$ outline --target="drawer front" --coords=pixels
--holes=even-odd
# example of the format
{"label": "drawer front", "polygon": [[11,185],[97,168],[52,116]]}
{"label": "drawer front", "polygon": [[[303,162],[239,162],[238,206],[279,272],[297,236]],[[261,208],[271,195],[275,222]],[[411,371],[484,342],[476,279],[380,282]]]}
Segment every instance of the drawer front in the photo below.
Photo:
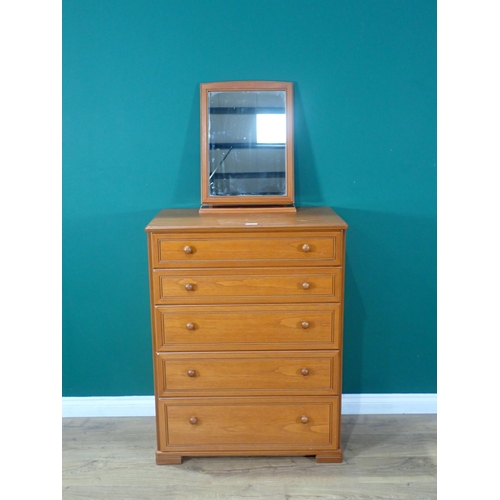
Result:
{"label": "drawer front", "polygon": [[318,265],[318,259],[324,265],[341,265],[343,256],[343,231],[333,231],[319,235],[315,233],[289,233],[279,237],[273,237],[272,233],[266,233],[261,236],[254,236],[247,234],[223,235],[206,234],[193,236],[188,234],[170,235],[152,234],[152,255],[154,268],[199,267],[208,264],[212,267],[224,267],[239,266],[245,261],[245,265],[262,266],[271,265],[274,260],[290,261],[279,265]]}
{"label": "drawer front", "polygon": [[160,398],[181,393],[185,395],[215,395],[222,393],[229,395],[254,394],[275,394],[280,391],[286,394],[339,394],[339,360],[338,351],[331,352],[311,352],[229,353],[157,354],[157,388]]}
{"label": "drawer front", "polygon": [[227,306],[159,306],[154,309],[155,332],[155,351],[161,351],[225,350],[280,349],[338,349],[340,345],[341,317],[340,304],[303,304],[299,306],[282,305],[278,306],[265,305]]}
{"label": "drawer front", "polygon": [[258,401],[248,398],[221,400],[215,398],[205,402],[189,400],[159,400],[160,428],[160,451],[168,451],[177,446],[201,448],[209,445],[211,450],[238,449],[252,449],[252,446],[267,446],[277,448],[319,446],[327,448],[338,448],[338,397],[319,399],[306,398],[306,401],[282,401],[278,398]]}
{"label": "drawer front", "polygon": [[266,298],[268,302],[341,302],[341,282],[342,272],[340,268],[291,269],[273,268],[251,270],[247,269],[229,270],[197,270],[192,273],[186,270],[155,271],[153,277],[155,284],[154,288],[156,304],[179,303],[183,304],[192,303],[218,303],[222,297],[226,303],[249,302],[259,302]]}

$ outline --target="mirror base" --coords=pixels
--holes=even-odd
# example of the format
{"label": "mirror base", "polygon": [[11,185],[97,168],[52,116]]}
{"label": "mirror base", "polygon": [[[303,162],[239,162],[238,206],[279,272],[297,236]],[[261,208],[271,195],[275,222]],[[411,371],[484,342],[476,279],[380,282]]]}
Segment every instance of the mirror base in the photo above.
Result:
{"label": "mirror base", "polygon": [[297,211],[295,205],[291,205],[261,206],[227,206],[201,205],[199,212],[200,214],[205,213],[205,214],[238,213],[294,213]]}

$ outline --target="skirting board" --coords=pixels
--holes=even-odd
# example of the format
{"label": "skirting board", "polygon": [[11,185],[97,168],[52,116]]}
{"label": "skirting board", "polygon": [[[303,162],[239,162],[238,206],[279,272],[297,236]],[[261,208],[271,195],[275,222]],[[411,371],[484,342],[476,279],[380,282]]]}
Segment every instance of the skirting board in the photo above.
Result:
{"label": "skirting board", "polygon": [[[437,413],[437,394],[343,394],[342,399],[342,414],[432,414]],[[127,396],[125,397],[62,397],[62,417],[116,417],[139,416],[155,416],[154,396]]]}

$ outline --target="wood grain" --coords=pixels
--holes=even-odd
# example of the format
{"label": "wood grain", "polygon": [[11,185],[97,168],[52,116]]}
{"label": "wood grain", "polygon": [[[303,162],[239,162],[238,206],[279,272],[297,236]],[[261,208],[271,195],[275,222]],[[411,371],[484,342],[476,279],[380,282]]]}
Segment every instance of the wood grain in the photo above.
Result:
{"label": "wood grain", "polygon": [[159,306],[154,309],[154,316],[156,339],[155,345],[158,351],[240,350],[284,350],[309,348],[320,349],[339,349],[341,327],[340,323],[341,313],[339,304],[325,304],[279,305],[247,305],[241,306]]}
{"label": "wood grain", "polygon": [[179,354],[175,353],[161,353],[157,355],[157,394],[161,397],[172,395],[207,396],[222,393],[227,396],[258,394],[292,394],[297,395],[320,394],[339,394],[339,380],[333,375],[338,373],[339,351],[259,352],[220,352]]}
{"label": "wood grain", "polygon": [[[228,303],[262,303],[269,302],[273,303],[308,302],[341,302],[342,268],[292,268],[269,267],[256,269],[234,269],[156,270],[152,273],[155,304],[187,304],[192,303],[213,304]],[[185,285],[191,286],[189,291]]]}
{"label": "wood grain", "polygon": [[148,237],[156,408],[157,412],[157,460],[158,464],[177,463],[183,456],[258,455],[318,455],[318,462],[337,462],[341,460],[340,437],[340,412],[345,234],[346,224],[328,207],[277,214],[221,214],[202,217],[188,210],[162,211],[146,229]]}
{"label": "wood grain", "polygon": [[279,237],[256,238],[254,233],[243,232],[232,235],[203,233],[199,233],[195,236],[188,233],[173,234],[166,238],[156,234],[152,235],[152,244],[154,263],[154,268],[198,267],[208,263],[212,267],[220,267],[249,265],[258,266],[265,262],[279,257],[280,261],[289,261],[290,265],[340,265],[342,261],[342,234],[339,230],[321,234],[309,233],[303,233],[299,236],[292,233],[279,234]]}
{"label": "wood grain", "polygon": [[[166,418],[168,433],[160,437],[160,450],[178,452],[176,447],[180,445],[181,455],[201,456],[206,452],[211,454],[215,452],[236,453],[243,455],[252,455],[261,453],[266,448],[283,451],[300,449],[304,455],[310,446],[338,449],[338,436],[331,431],[337,427],[331,420],[331,405],[339,405],[336,398],[323,398],[313,402],[284,402],[277,399],[268,399],[251,401],[226,398],[192,401],[191,399],[160,399],[160,418]],[[189,420],[194,417],[194,423]]]}
{"label": "wood grain", "polygon": [[163,209],[151,221],[144,230],[149,233],[160,232],[167,230],[170,232],[175,231],[182,231],[186,233],[197,232],[204,229],[216,233],[227,233],[242,232],[242,228],[249,236],[264,232],[273,234],[297,228],[304,230],[336,230],[347,229],[348,225],[338,214],[329,207],[298,207],[296,213],[282,214],[269,213],[249,214],[245,213],[225,214],[216,214],[218,213],[200,215],[198,209]]}

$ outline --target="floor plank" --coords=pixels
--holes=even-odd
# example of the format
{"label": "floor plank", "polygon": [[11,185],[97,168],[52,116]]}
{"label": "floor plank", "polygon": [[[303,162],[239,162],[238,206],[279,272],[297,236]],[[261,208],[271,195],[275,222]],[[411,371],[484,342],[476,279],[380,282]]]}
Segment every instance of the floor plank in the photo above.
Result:
{"label": "floor plank", "polygon": [[90,418],[63,418],[63,460],[62,483],[64,500],[102,499],[141,500],[170,499],[175,500],[222,499],[304,500],[327,499],[340,500],[397,499],[436,500],[436,415],[345,415],[342,421],[344,460],[342,464],[317,464],[314,457],[237,457],[185,458],[182,465],[158,466],[155,462],[155,422],[153,417]]}

